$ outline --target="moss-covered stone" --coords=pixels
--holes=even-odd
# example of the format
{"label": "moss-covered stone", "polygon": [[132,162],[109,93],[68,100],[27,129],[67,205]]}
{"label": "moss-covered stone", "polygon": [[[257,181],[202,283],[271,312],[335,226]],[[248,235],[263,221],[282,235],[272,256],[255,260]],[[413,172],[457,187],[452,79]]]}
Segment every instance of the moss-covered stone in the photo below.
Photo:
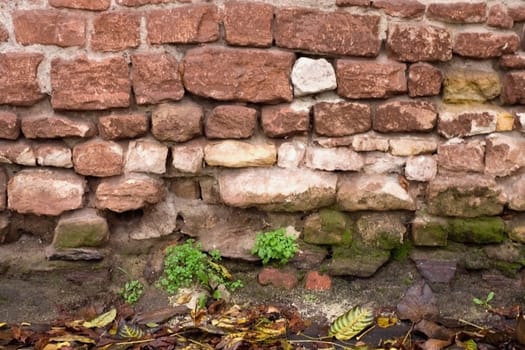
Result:
{"label": "moss-covered stone", "polygon": [[525,214],[521,214],[523,215],[518,215],[511,220],[507,222],[507,226],[509,238],[514,241],[522,243],[525,243]]}
{"label": "moss-covered stone", "polygon": [[404,241],[404,236],[406,232],[405,222],[407,221],[407,217],[405,214],[397,213],[369,213],[360,216],[356,223],[356,231],[362,241],[366,244],[384,250],[389,250],[401,246]]}
{"label": "moss-covered stone", "polygon": [[518,263],[512,263],[501,261],[492,261],[491,264],[493,268],[498,270],[499,271],[504,275],[511,278],[515,278],[517,273],[521,269],[523,265]]}
{"label": "moss-covered stone", "polygon": [[347,214],[331,209],[324,209],[307,217],[304,226],[304,241],[311,244],[330,245],[350,245],[352,239],[353,229],[353,221]]}
{"label": "moss-covered stone", "polygon": [[355,239],[351,247],[338,246],[334,247],[333,251],[332,260],[327,267],[327,271],[332,275],[346,275],[360,277],[370,277],[383,265],[390,259],[390,251],[376,248],[365,244]]}
{"label": "moss-covered stone", "polygon": [[501,89],[501,85],[499,75],[493,71],[491,72],[475,70],[457,70],[448,72],[447,71],[444,82],[443,99],[445,103],[453,103],[484,102],[495,98],[500,95]]}
{"label": "moss-covered stone", "polygon": [[434,247],[447,245],[448,229],[449,231],[448,222],[446,219],[432,216],[421,213],[418,213],[416,217],[412,222],[411,229],[413,245],[418,246],[427,246]]}
{"label": "moss-covered stone", "polygon": [[300,240],[298,241],[299,249],[289,263],[295,267],[301,270],[308,270],[317,269],[327,256],[328,254],[328,249],[322,246],[311,244],[306,243]]}
{"label": "moss-covered stone", "polygon": [[525,266],[525,246],[521,244],[510,241],[506,241],[500,244],[485,246],[483,249],[487,256],[492,260],[496,260],[511,263],[517,263]]}
{"label": "moss-covered stone", "polygon": [[87,208],[70,213],[64,214],[60,219],[56,227],[53,242],[53,246],[58,249],[63,248],[96,247],[100,246],[107,242],[109,235],[109,229],[106,219],[98,215],[95,209]]}
{"label": "moss-covered stone", "polygon": [[490,261],[484,251],[482,247],[462,244],[460,243],[450,242],[445,249],[455,255],[458,259],[458,263],[461,268],[468,270],[482,270],[491,268]]}
{"label": "moss-covered stone", "polygon": [[449,232],[448,236],[450,240],[463,243],[473,243],[482,244],[499,243],[504,241],[506,237],[505,234],[505,225],[503,220],[499,217],[481,217],[477,218],[455,218],[449,220]]}

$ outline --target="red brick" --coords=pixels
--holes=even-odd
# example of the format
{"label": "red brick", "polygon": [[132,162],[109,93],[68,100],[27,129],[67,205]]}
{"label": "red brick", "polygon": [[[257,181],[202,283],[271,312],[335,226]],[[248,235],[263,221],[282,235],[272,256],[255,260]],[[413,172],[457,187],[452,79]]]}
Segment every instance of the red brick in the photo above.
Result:
{"label": "red brick", "polygon": [[345,12],[327,12],[305,8],[282,8],[275,11],[274,33],[276,45],[285,48],[304,50],[315,53],[322,53],[358,56],[377,56],[380,50],[379,25],[380,16],[371,15],[357,15]]}
{"label": "red brick", "polygon": [[389,16],[405,18],[418,17],[424,14],[426,6],[420,2],[416,0],[375,0],[371,3],[374,8],[382,9]]}
{"label": "red brick", "polygon": [[502,4],[497,4],[490,7],[488,15],[487,24],[492,27],[507,29],[511,29],[514,23],[513,18],[508,14],[507,7]]}
{"label": "red brick", "polygon": [[502,101],[507,104],[525,104],[525,71],[517,71],[515,72],[510,72],[505,74],[503,78],[502,97]]}
{"label": "red brick", "polygon": [[515,6],[509,6],[508,9],[508,15],[516,22],[521,22],[525,21],[525,5],[519,5]]}
{"label": "red brick", "polygon": [[85,18],[78,15],[56,10],[29,10],[25,11],[15,11],[13,14],[13,23],[16,41],[23,45],[39,44],[48,45],[54,45],[62,47],[75,46],[85,46],[86,22]]}
{"label": "red brick", "polygon": [[309,290],[322,291],[326,291],[331,289],[332,280],[329,275],[324,275],[316,271],[309,271],[305,277],[305,289]]}
{"label": "red brick", "polygon": [[410,64],[408,76],[408,88],[409,96],[412,97],[430,96],[439,95],[443,81],[443,73],[437,68],[427,63],[416,63],[411,65]]}
{"label": "red brick", "polygon": [[401,61],[415,62],[422,61],[447,61],[452,59],[452,42],[450,34],[447,29],[429,25],[393,24],[389,26],[386,46],[390,58]]}
{"label": "red brick", "polygon": [[97,139],[93,139],[89,141],[75,145],[73,149],[73,161],[75,172],[82,175],[101,177],[107,177],[123,174],[123,164],[124,160],[122,147],[117,143],[110,141],[104,141]]}
{"label": "red brick", "polygon": [[125,59],[121,57],[107,58],[99,61],[89,60],[83,56],[72,60],[56,59],[51,62],[51,78],[52,92],[51,103],[54,109],[97,110],[118,107],[126,107],[130,106],[131,88],[128,65]]}
{"label": "red brick", "polygon": [[407,83],[405,75],[406,65],[397,62],[389,61],[380,62],[339,59],[336,63],[336,72],[338,84],[337,92],[341,96],[354,99],[367,98],[384,98],[407,91]]}
{"label": "red brick", "polygon": [[504,55],[500,58],[499,62],[499,66],[506,69],[525,69],[525,55]]}
{"label": "red brick", "polygon": [[108,10],[111,0],[49,0],[49,5],[56,7],[79,9],[98,11]]}
{"label": "red brick", "polygon": [[133,12],[119,11],[121,12],[109,12],[98,15],[93,21],[93,31],[91,41],[91,46],[93,50],[106,52],[111,51],[117,51],[129,48],[139,47],[140,43],[140,15]]}
{"label": "red brick", "polygon": [[372,119],[370,106],[365,104],[346,102],[333,103],[325,102],[321,102],[314,105],[314,129],[317,134],[325,136],[335,137],[346,136],[367,131],[371,129],[372,125]]}
{"label": "red brick", "polygon": [[273,37],[272,31],[273,13],[273,6],[268,4],[244,2],[230,1],[224,4],[223,22],[225,31],[225,39],[227,43],[231,45],[248,46],[264,47],[272,45]]}
{"label": "red brick", "polygon": [[111,114],[99,118],[98,123],[98,127],[99,133],[102,138],[107,140],[131,138],[142,136],[147,133],[149,121],[145,114]]}
{"label": "red brick", "polygon": [[89,120],[85,120],[78,118],[71,118],[63,116],[51,114],[41,114],[37,115],[25,116],[21,122],[21,128],[24,135],[27,139],[44,138],[48,139],[51,138],[76,137],[92,137],[96,132],[95,125]]}
{"label": "red brick", "polygon": [[205,47],[188,50],[183,62],[183,82],[186,89],[194,94],[219,100],[235,100],[258,103],[273,103],[281,101],[291,101],[293,97],[293,90],[289,78],[295,57],[293,53],[274,50],[241,49],[210,47]]}
{"label": "red brick", "polygon": [[38,53],[5,53],[0,55],[0,104],[8,104],[26,106],[34,104],[42,98],[43,94],[41,93],[37,78],[37,72],[39,64],[43,59],[43,55]]}
{"label": "red brick", "polygon": [[437,110],[434,104],[424,101],[395,101],[384,103],[377,108],[373,121],[373,129],[380,132],[413,132],[418,131],[423,132],[432,130],[436,124],[437,118]]}
{"label": "red brick", "polygon": [[[118,5],[130,6],[135,7],[150,4],[161,4],[166,3],[175,2],[175,0],[117,0]],[[179,0],[179,2],[185,2],[180,0]]]}
{"label": "red brick", "polygon": [[146,14],[147,21],[148,41],[153,44],[178,43],[197,43],[212,42],[219,39],[219,17],[216,5],[202,4],[204,5],[192,5],[173,9],[161,10],[153,10]]}
{"label": "red brick", "polygon": [[0,138],[4,139],[15,140],[17,139],[20,133],[20,121],[18,117],[15,113],[6,111],[0,111]]}
{"label": "red brick", "polygon": [[263,130],[268,137],[285,137],[297,134],[305,133],[308,131],[310,123],[309,112],[307,111],[295,111],[288,105],[280,105],[276,106],[271,106],[263,107],[261,114],[261,122]]}
{"label": "red brick", "polygon": [[498,57],[504,54],[510,54],[515,52],[519,49],[520,39],[516,33],[503,33],[481,32],[463,32],[456,34],[454,42],[453,52],[461,56],[468,57],[485,59]]}
{"label": "red brick", "polygon": [[336,5],[339,6],[343,7],[348,6],[361,6],[365,7],[370,6],[371,0],[336,0]]}
{"label": "red brick", "polygon": [[207,117],[205,124],[205,133],[208,138],[224,139],[229,138],[237,139],[248,138],[252,136],[257,125],[257,109],[242,106],[230,105],[216,106]]}
{"label": "red brick", "polygon": [[262,285],[271,285],[278,288],[289,289],[287,290],[293,289],[298,285],[298,279],[295,273],[290,271],[283,271],[273,268],[263,268],[258,275],[258,282]]}
{"label": "red brick", "polygon": [[164,101],[173,100],[180,100],[184,95],[184,89],[179,71],[179,65],[175,57],[167,53],[157,54],[141,53],[143,54],[135,54],[131,57],[132,65],[132,78],[133,88],[137,104],[156,104]]}
{"label": "red brick", "polygon": [[1,23],[0,24],[0,42],[4,42],[8,41],[9,37],[9,35],[8,31],[5,26]]}
{"label": "red brick", "polygon": [[466,2],[455,2],[451,3],[435,3],[428,5],[427,12],[427,17],[433,19],[451,23],[458,23],[462,24],[467,23],[483,23],[486,19],[486,2],[480,2],[472,3]]}

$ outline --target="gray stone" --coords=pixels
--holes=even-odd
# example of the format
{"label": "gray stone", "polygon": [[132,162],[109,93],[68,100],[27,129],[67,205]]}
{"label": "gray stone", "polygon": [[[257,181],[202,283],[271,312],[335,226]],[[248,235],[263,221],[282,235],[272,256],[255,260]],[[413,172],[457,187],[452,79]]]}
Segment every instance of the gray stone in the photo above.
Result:
{"label": "gray stone", "polygon": [[427,182],[431,180],[436,176],[437,172],[437,162],[435,156],[429,155],[422,155],[420,156],[416,156],[410,157],[406,160],[405,171],[405,176],[407,180],[414,181]]}
{"label": "gray stone", "polygon": [[302,96],[336,89],[337,85],[335,71],[332,65],[325,58],[317,59],[313,59],[305,57],[300,57],[295,63],[292,70],[291,79],[294,86],[294,96]]}
{"label": "gray stone", "polygon": [[125,170],[129,172],[141,172],[159,174],[164,174],[166,171],[166,163],[168,152],[168,147],[153,139],[144,138],[143,139],[134,140],[129,142],[125,163]]}
{"label": "gray stone", "polygon": [[87,208],[72,212],[62,215],[57,224],[55,231],[53,242],[53,246],[58,249],[65,248],[94,247],[100,246],[107,242],[109,238],[109,228],[106,219],[98,215],[95,209]]}
{"label": "gray stone", "polygon": [[333,276],[343,276],[370,277],[376,273],[378,269],[386,263],[390,257],[390,252],[387,250],[383,250],[367,246],[358,242],[354,242],[351,247],[337,246],[333,247],[333,255],[332,260],[327,267],[328,273]]}
{"label": "gray stone", "polygon": [[406,230],[405,222],[407,222],[407,217],[405,214],[391,213],[372,213],[361,215],[356,222],[356,231],[362,241],[366,244],[380,249],[389,250],[396,248],[402,245],[404,241]]}
{"label": "gray stone", "polygon": [[412,222],[411,227],[412,241],[415,246],[428,246],[432,247],[441,246],[447,246],[448,230],[448,222],[446,219],[429,215],[425,213],[418,212]]}
{"label": "gray stone", "polygon": [[204,142],[201,140],[195,140],[183,144],[179,144],[175,145],[171,148],[172,158],[172,165],[175,170],[186,173],[191,173],[195,174],[201,171],[204,158]]}
{"label": "gray stone", "polygon": [[361,170],[364,164],[364,161],[362,156],[351,149],[347,147],[328,148],[316,147],[313,146],[306,149],[305,164],[309,168],[313,169],[329,171],[339,170],[344,171],[357,171]]}
{"label": "gray stone", "polygon": [[386,174],[393,173],[402,174],[406,161],[404,157],[393,156],[387,153],[377,152],[367,152],[364,158],[364,163],[363,172],[367,174]]}
{"label": "gray stone", "polygon": [[280,145],[278,149],[278,160],[277,165],[282,168],[296,168],[300,166],[303,161],[305,155],[306,149],[306,143],[298,140],[294,140],[290,142],[285,142]]}

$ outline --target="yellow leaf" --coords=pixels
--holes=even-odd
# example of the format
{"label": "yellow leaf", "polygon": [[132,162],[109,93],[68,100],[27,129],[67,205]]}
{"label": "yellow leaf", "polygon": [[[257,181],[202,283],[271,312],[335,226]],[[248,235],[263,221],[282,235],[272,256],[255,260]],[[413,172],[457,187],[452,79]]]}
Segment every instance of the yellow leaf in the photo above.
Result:
{"label": "yellow leaf", "polygon": [[186,304],[190,302],[192,298],[192,292],[188,292],[190,293],[185,293],[181,295],[177,298],[176,303],[182,305],[182,304]]}
{"label": "yellow leaf", "polygon": [[101,328],[106,326],[112,322],[115,318],[117,314],[117,312],[115,308],[114,308],[109,311],[101,315],[90,321],[83,322],[83,326],[87,328]]}
{"label": "yellow leaf", "polygon": [[8,324],[5,322],[0,322],[0,328],[2,328],[6,326]]}
{"label": "yellow leaf", "polygon": [[66,336],[54,337],[49,339],[49,341],[54,342],[72,342],[74,341],[86,344],[96,344],[96,341],[88,337],[76,335],[64,335]]}
{"label": "yellow leaf", "polygon": [[356,306],[351,309],[336,319],[331,325],[329,334],[339,340],[344,341],[351,339],[373,324],[374,319],[373,310],[365,307]]}
{"label": "yellow leaf", "polygon": [[149,328],[154,328],[159,326],[159,324],[154,322],[150,322],[146,323],[146,326]]}
{"label": "yellow leaf", "polygon": [[388,328],[394,326],[398,323],[398,318],[393,314],[383,314],[379,316],[378,316],[376,320],[376,325],[381,328]]}
{"label": "yellow leaf", "polygon": [[42,350],[55,350],[59,349],[58,344],[47,344],[47,346],[46,344]]}

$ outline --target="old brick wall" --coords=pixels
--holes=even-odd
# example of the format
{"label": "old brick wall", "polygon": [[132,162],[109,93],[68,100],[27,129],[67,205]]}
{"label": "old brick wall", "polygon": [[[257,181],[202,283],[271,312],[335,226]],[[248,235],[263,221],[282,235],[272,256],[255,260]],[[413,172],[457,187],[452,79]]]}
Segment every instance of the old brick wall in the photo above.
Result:
{"label": "old brick wall", "polygon": [[[51,254],[107,246],[128,211],[143,210],[127,233],[135,240],[165,236],[179,231],[199,238],[207,248],[219,247],[224,255],[248,259],[256,231],[290,225],[301,231],[302,255],[296,263],[300,268],[327,262],[331,274],[372,275],[403,242],[450,252],[451,244],[483,244],[487,258],[519,270],[525,263],[525,150],[525,105],[524,1],[336,0],[197,1],[192,0],[14,0],[0,2],[0,225],[0,243],[15,243],[23,231],[38,235],[55,249]],[[469,261],[456,250],[450,263],[469,267]],[[432,250],[426,255],[415,250],[414,261],[432,261]],[[326,246],[332,250],[331,260],[325,260]]]}

